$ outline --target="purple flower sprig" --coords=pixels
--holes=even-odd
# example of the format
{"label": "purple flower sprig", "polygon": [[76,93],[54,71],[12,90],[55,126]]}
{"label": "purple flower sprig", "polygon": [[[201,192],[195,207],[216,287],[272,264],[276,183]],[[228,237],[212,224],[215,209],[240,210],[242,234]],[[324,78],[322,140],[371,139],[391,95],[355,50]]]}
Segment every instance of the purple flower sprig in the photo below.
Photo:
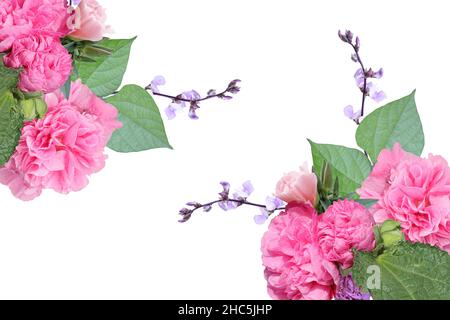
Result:
{"label": "purple flower sprig", "polygon": [[356,72],[354,76],[356,83],[362,94],[361,109],[356,110],[350,105],[344,108],[344,114],[349,118],[359,125],[362,117],[365,115],[365,110],[366,98],[369,97],[375,101],[380,102],[386,98],[386,94],[377,88],[373,82],[369,81],[369,79],[379,79],[383,77],[384,71],[382,68],[375,72],[372,68],[366,68],[361,58],[360,53],[361,44],[359,36],[354,37],[354,35],[351,31],[347,30],[344,32],[339,31],[338,34],[339,38],[344,42],[350,45],[354,51],[351,56],[352,61],[359,64],[360,68]]}
{"label": "purple flower sprig", "polygon": [[203,204],[196,202],[191,202],[187,203],[185,208],[181,209],[179,213],[182,216],[179,222],[184,223],[188,221],[196,211],[201,209],[205,212],[209,212],[212,210],[213,206],[217,204],[222,210],[227,211],[233,210],[245,205],[260,208],[261,214],[254,217],[255,222],[258,224],[263,224],[274,212],[285,210],[284,202],[277,198],[270,196],[266,198],[266,204],[259,204],[251,202],[247,200],[254,190],[253,186],[250,181],[246,181],[237,191],[230,195],[230,184],[227,182],[222,182],[220,183],[223,189],[219,194],[219,199]]}
{"label": "purple flower sprig", "polygon": [[165,85],[166,81],[164,77],[160,76],[156,76],[152,81],[145,89],[151,91],[153,95],[171,99],[171,104],[164,110],[169,120],[171,120],[175,118],[178,112],[189,106],[189,117],[194,120],[199,119],[196,112],[200,107],[200,102],[216,98],[224,100],[231,100],[235,94],[239,93],[241,89],[239,86],[241,80],[237,79],[230,82],[225,90],[218,92],[213,89],[209,90],[206,96],[202,97],[196,90],[187,91],[175,96],[166,94],[160,92],[159,87]]}

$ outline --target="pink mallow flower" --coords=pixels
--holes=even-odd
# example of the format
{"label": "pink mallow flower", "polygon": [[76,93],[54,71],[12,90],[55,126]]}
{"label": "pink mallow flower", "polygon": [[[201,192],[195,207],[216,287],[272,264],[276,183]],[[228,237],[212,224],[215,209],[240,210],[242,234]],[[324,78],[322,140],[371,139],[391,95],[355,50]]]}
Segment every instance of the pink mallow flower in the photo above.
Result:
{"label": "pink mallow flower", "polygon": [[43,32],[48,33],[56,37],[64,37],[69,33],[70,29],[68,23],[70,16],[67,6],[67,0],[2,0],[0,3],[0,52],[4,52],[10,49],[13,43],[17,38],[29,35],[32,31],[37,32]]}
{"label": "pink mallow flower", "polygon": [[55,91],[64,85],[70,75],[72,68],[72,59],[70,55],[62,45],[59,39],[49,34],[34,32],[28,36],[24,36],[16,40],[13,44],[11,52],[4,57],[4,63],[7,67],[14,68],[24,68],[20,75],[19,84],[19,88],[26,92],[41,91],[47,93]]}
{"label": "pink mallow flower", "polygon": [[286,300],[328,300],[333,298],[339,278],[339,272],[335,264],[325,258],[319,245],[317,231],[318,216],[313,207],[309,204],[297,202],[292,202],[287,206],[286,211],[274,218],[262,240],[263,263],[265,267],[265,273],[268,284],[268,292],[273,299]]}
{"label": "pink mallow flower", "polygon": [[392,150],[383,150],[380,154],[374,170],[358,192],[362,198],[379,200],[372,210],[377,224],[389,219],[400,222],[407,240],[431,244],[445,250],[450,253],[450,169],[446,160],[439,156],[430,155],[424,159],[404,151],[398,143]]}
{"label": "pink mallow flower", "polygon": [[294,171],[284,175],[282,179],[277,183],[275,195],[280,199],[288,203],[294,201],[304,202],[308,202],[312,205],[315,205],[316,200],[317,196],[317,179],[316,175],[309,170],[306,163],[300,167],[300,170],[296,172]]}
{"label": "pink mallow flower", "polygon": [[[26,123],[23,129],[21,138],[15,153],[7,164],[0,169],[0,183],[8,185],[15,196],[25,201],[31,200],[40,195],[43,189],[52,189],[60,193],[67,193],[83,189],[88,183],[88,176],[101,170],[104,166],[106,157],[103,152],[112,131],[120,126],[119,122],[113,120],[114,114],[117,115],[117,111],[111,106],[100,100],[94,99],[88,91],[84,109],[80,110],[81,105],[74,105],[71,101],[66,100],[61,92],[46,94],[45,99],[48,106],[48,111],[44,118]],[[87,89],[82,83],[78,82],[73,85],[73,91]],[[107,112],[99,111],[101,109],[108,110]]]}
{"label": "pink mallow flower", "polygon": [[371,213],[363,206],[353,201],[347,200],[342,200],[333,203],[320,218],[318,230],[319,243],[323,251],[325,257],[330,261],[337,262],[345,269],[350,268],[353,264],[353,256],[352,249],[364,251],[371,251],[375,246],[375,239],[373,230],[375,223]]}

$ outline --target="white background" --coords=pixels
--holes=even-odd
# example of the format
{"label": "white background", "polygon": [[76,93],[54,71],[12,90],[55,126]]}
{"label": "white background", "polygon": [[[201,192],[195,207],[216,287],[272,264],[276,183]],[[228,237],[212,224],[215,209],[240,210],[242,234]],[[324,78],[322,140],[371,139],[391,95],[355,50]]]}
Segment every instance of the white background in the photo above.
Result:
{"label": "white background", "polygon": [[[65,196],[48,191],[32,203],[24,203],[12,197],[7,188],[0,187],[0,298],[149,299],[268,299],[260,256],[260,240],[267,226],[258,226],[253,223],[254,208],[244,208],[228,214],[216,209],[208,214],[199,213],[186,225],[177,224],[177,212],[187,200],[205,201],[214,199],[220,190],[219,181],[228,180],[236,186],[248,179],[252,180],[257,190],[252,199],[259,202],[273,191],[276,182],[284,172],[295,169],[304,161],[311,161],[307,137],[319,142],[354,146],[355,125],[343,117],[342,108],[349,104],[359,104],[360,96],[352,78],[357,66],[350,61],[350,49],[336,37],[338,28],[350,28],[362,38],[362,57],[368,66],[384,67],[386,76],[378,83],[391,100],[405,96],[417,87],[417,101],[426,134],[426,151],[450,157],[448,79],[450,72],[448,1],[314,1],[170,0],[156,1],[131,0],[127,1],[101,1],[108,8],[109,20],[117,38],[137,35],[124,83],[135,83],[145,86],[158,73],[164,75],[169,83],[163,91],[175,93],[194,88],[204,93],[211,88],[222,89],[232,78],[241,77],[243,90],[233,102],[211,101],[203,104],[198,122],[190,121],[186,114],[166,124],[169,137],[175,151],[159,150],[136,154],[119,154],[109,151],[107,166],[102,172],[92,177],[90,185],[82,192]],[[169,101],[157,99],[162,111]]]}

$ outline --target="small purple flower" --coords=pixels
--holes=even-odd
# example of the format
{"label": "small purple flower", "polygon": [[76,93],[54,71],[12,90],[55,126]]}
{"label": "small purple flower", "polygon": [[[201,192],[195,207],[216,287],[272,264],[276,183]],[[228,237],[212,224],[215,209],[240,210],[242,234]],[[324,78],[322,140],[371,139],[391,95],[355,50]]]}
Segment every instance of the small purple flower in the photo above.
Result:
{"label": "small purple flower", "polygon": [[197,114],[196,115],[196,111],[200,108],[198,104],[194,102],[192,102],[190,106],[189,113],[189,118],[193,120],[198,120],[199,118]]}
{"label": "small purple flower", "polygon": [[337,292],[335,298],[337,300],[370,300],[371,298],[370,293],[362,293],[360,289],[354,281],[351,274],[345,276],[341,276],[337,288]]}
{"label": "small purple flower", "polygon": [[183,98],[190,101],[193,101],[201,99],[201,98],[200,94],[196,91],[195,90],[191,90],[191,91],[184,92],[182,95]]}
{"label": "small purple flower", "polygon": [[269,195],[266,199],[266,203],[265,201],[267,211],[272,212],[280,208],[284,205],[284,202],[280,199],[276,197],[270,196]]}
{"label": "small purple flower", "polygon": [[355,112],[353,106],[350,105],[344,108],[344,113],[346,117],[354,121],[358,121],[361,117],[361,111],[360,109]]}
{"label": "small purple flower", "polygon": [[219,207],[225,211],[234,210],[242,205],[238,201],[244,201],[254,192],[254,188],[251,182],[247,180],[240,189],[233,193],[233,200],[238,200],[236,201],[229,201],[230,185],[226,182],[222,184],[224,188],[223,192],[219,194],[221,197],[222,202],[218,203]]}
{"label": "small purple flower", "polygon": [[168,120],[172,120],[176,117],[178,113],[182,111],[185,106],[184,102],[178,103],[180,102],[173,102],[165,109],[165,113],[168,119]]}
{"label": "small purple flower", "polygon": [[261,214],[260,215],[256,215],[254,216],[254,220],[256,224],[261,225],[265,223],[268,219],[269,217],[269,213],[266,209],[262,208],[261,209]]}
{"label": "small purple flower", "polygon": [[371,82],[370,81],[367,85],[367,88],[368,94],[372,99],[378,103],[386,99],[386,93],[385,95],[384,91],[378,90],[378,88]]}
{"label": "small purple flower", "polygon": [[364,72],[362,68],[359,68],[356,72],[354,76],[357,86],[361,89],[365,88],[364,87],[365,76]]}
{"label": "small purple flower", "polygon": [[166,81],[164,77],[159,75],[160,76],[157,76],[153,79],[148,87],[153,93],[159,93],[159,86],[162,86],[166,84]]}
{"label": "small purple flower", "polygon": [[237,190],[233,195],[235,199],[240,200],[245,200],[254,192],[254,188],[251,182],[252,181],[247,181],[242,185],[241,189]]}

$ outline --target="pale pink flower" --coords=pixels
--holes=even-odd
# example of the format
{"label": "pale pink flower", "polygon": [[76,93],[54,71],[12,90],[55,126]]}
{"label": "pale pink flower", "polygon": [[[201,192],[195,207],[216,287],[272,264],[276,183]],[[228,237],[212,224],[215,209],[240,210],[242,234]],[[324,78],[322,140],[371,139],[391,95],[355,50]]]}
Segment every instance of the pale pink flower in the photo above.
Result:
{"label": "pale pink flower", "polygon": [[[88,176],[99,171],[104,167],[105,161],[104,149],[107,143],[107,138],[113,129],[109,127],[103,127],[102,122],[98,116],[84,112],[80,112],[79,107],[66,100],[61,92],[46,94],[45,99],[49,110],[43,119],[35,120],[26,123],[23,129],[21,138],[16,151],[10,160],[0,171],[0,183],[8,185],[15,196],[26,201],[31,200],[40,195],[42,190],[48,188],[61,193],[67,193],[83,189],[88,183]],[[86,106],[86,110],[93,110],[101,105],[92,99],[87,102],[98,106]],[[74,84],[76,89],[80,87],[80,83]],[[107,108],[114,108],[109,105],[103,105]],[[117,122],[113,126],[118,127]]]}
{"label": "pale pink flower", "polygon": [[278,198],[286,202],[298,201],[301,202],[308,202],[313,205],[315,204],[317,196],[317,178],[315,174],[310,172],[306,163],[302,167],[301,165],[299,172],[291,172],[285,175],[277,184],[275,193]]}
{"label": "pale pink flower", "polygon": [[48,33],[56,37],[63,37],[69,33],[67,22],[70,16],[66,6],[67,0],[2,0],[0,4],[0,53],[9,50],[16,39],[20,37],[26,36],[32,32],[43,32]]}
{"label": "pale pink flower", "polygon": [[335,264],[325,258],[319,245],[317,235],[317,225],[318,217],[313,207],[307,203],[293,202],[287,206],[286,211],[274,218],[262,240],[263,263],[265,267],[265,273],[268,284],[268,292],[273,299],[288,300],[328,300],[333,298],[339,278],[339,272]]}
{"label": "pale pink flower", "polygon": [[373,209],[375,221],[381,223],[388,219],[396,220],[401,223],[402,228],[407,240],[426,243],[436,246],[450,253],[450,169],[446,160],[441,157],[431,155],[426,159],[421,158],[403,151],[400,145],[396,145],[392,151],[384,150],[380,155],[373,172],[358,192],[362,198],[368,198],[379,200]]}
{"label": "pale pink flower", "polygon": [[19,88],[27,92],[40,91],[48,93],[62,87],[70,75],[72,68],[72,58],[65,48],[61,45],[60,40],[46,33],[41,33],[33,32],[31,35],[19,38],[13,43],[11,52],[4,57],[4,63],[7,67],[14,68],[24,68],[20,75],[19,84]]}
{"label": "pale pink flower", "polygon": [[318,232],[320,245],[326,258],[331,261],[341,264],[344,269],[350,268],[353,264],[353,256],[352,249],[356,249],[362,251],[371,251],[375,246],[374,228],[375,224],[374,220],[370,212],[363,206],[353,201],[347,200],[334,202],[320,217]]}
{"label": "pale pink flower", "polygon": [[106,24],[106,20],[107,18],[105,9],[95,0],[83,0],[80,4],[75,13],[74,30],[70,34],[71,37],[78,39],[84,40],[97,41],[101,40],[106,32],[109,32],[109,28]]}

